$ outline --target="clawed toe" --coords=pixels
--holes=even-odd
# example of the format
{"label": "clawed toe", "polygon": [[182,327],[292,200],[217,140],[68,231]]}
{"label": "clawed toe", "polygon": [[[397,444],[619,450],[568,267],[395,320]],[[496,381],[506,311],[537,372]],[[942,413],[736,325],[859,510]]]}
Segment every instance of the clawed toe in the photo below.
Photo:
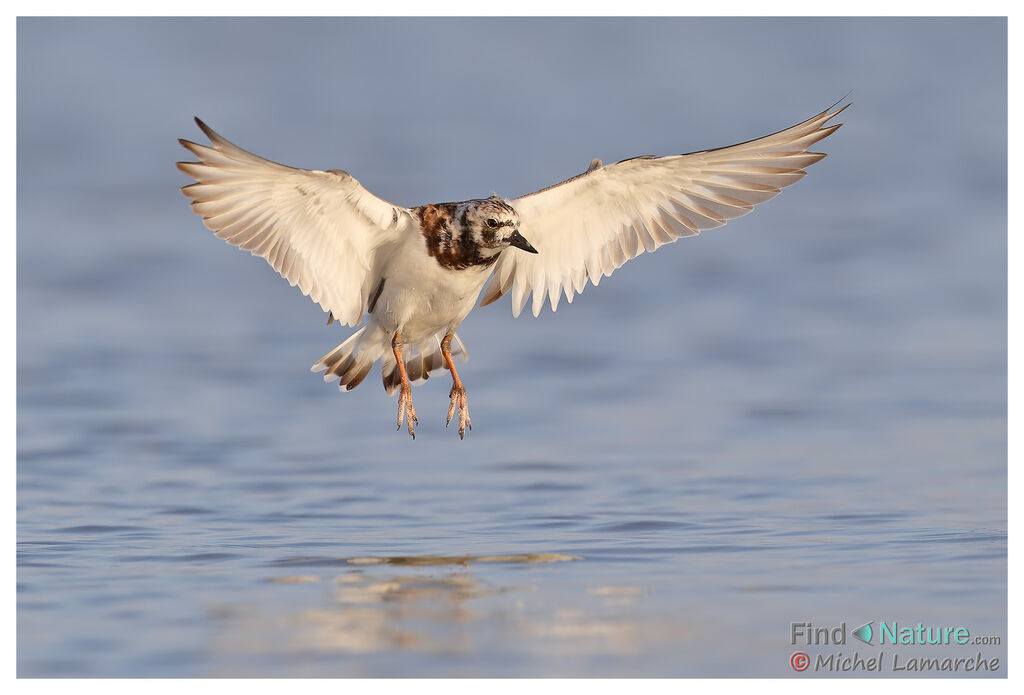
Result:
{"label": "clawed toe", "polygon": [[465,388],[460,386],[453,386],[450,395],[451,400],[446,422],[446,429],[449,425],[453,418],[456,408],[458,408],[459,414],[459,433],[460,439],[464,438],[467,428],[472,430],[468,409],[468,400]]}
{"label": "clawed toe", "polygon": [[415,439],[415,425],[418,421],[412,399],[411,388],[402,387],[398,406],[397,429],[401,429],[403,421],[407,420],[409,434]]}

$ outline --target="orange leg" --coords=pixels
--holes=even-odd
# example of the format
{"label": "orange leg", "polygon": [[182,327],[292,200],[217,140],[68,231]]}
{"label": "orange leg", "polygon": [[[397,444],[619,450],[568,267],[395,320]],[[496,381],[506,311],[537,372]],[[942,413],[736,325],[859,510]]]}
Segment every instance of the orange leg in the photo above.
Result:
{"label": "orange leg", "polygon": [[472,429],[468,409],[468,403],[466,390],[454,366],[451,350],[451,341],[454,334],[447,334],[441,342],[442,354],[453,379],[453,386],[449,394],[451,399],[446,424],[447,428],[453,417],[457,406],[459,411],[459,431],[460,439],[464,438],[466,429]]}
{"label": "orange leg", "polygon": [[411,390],[402,354],[401,333],[397,331],[392,341],[392,347],[401,381],[399,405],[398,410],[397,428],[400,429],[406,416],[409,434],[415,439],[415,431],[414,427],[418,420],[413,404]]}

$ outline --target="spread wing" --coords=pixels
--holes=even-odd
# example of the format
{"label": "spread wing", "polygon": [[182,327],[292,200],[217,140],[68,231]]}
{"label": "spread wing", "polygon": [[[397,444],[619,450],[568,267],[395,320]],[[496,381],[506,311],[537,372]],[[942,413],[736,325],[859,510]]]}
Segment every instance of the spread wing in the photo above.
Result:
{"label": "spread wing", "polygon": [[376,255],[397,240],[402,224],[411,219],[409,210],[376,198],[354,178],[341,170],[313,171],[289,167],[258,157],[230,143],[197,118],[196,122],[211,141],[210,147],[183,140],[178,141],[198,158],[199,162],[178,162],[177,167],[198,182],[182,187],[183,193],[192,200],[192,208],[218,237],[265,259],[282,276],[340,321],[353,326],[359,324],[374,279]]}
{"label": "spread wing", "polygon": [[569,302],[591,282],[595,285],[628,260],[682,237],[694,235],[751,212],[755,205],[770,199],[805,175],[804,169],[827,155],[808,151],[809,147],[841,127],[824,125],[847,106],[834,110],[829,109],[800,124],[766,137],[723,148],[667,157],[643,156],[602,167],[596,160],[585,174],[509,202],[519,214],[522,234],[537,250],[538,254],[525,254],[510,248],[502,252],[480,304],[485,305],[511,291],[513,314],[518,316],[532,292],[532,313],[537,317],[547,297],[554,312],[563,293]]}

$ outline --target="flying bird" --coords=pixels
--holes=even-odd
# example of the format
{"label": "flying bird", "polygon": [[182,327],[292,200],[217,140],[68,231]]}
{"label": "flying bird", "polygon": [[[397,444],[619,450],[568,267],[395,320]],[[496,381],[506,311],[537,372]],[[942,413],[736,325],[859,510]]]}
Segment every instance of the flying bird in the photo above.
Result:
{"label": "flying bird", "polygon": [[639,156],[606,166],[596,158],[581,175],[516,199],[490,198],[403,207],[376,197],[345,171],[296,169],[264,159],[234,145],[196,118],[210,146],[179,140],[200,161],[176,163],[178,168],[197,182],[182,187],[194,211],[219,238],[265,259],[280,275],[328,312],[328,320],[355,327],[368,315],[365,325],[314,364],[311,371],[325,371],[325,380],[338,379],[342,392],[357,387],[380,359],[384,388],[389,396],[399,391],[397,427],[405,423],[414,439],[417,420],[410,385],[426,379],[433,370],[445,367],[453,377],[446,428],[458,411],[459,437],[471,428],[466,390],[453,361],[467,352],[456,330],[473,308],[489,277],[481,307],[510,293],[513,314],[518,317],[527,302],[536,317],[547,299],[554,312],[563,294],[567,301],[636,256],[746,214],[804,176],[805,169],[827,155],[807,150],[841,126],[826,124],[850,104],[834,110],[834,106],[799,124],[767,136],[726,147],[671,156]]}

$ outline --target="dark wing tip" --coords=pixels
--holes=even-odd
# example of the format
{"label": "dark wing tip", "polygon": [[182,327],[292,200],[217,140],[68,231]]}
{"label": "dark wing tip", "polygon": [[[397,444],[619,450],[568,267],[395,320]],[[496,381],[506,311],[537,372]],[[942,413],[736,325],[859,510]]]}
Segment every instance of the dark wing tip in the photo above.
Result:
{"label": "dark wing tip", "polygon": [[195,116],[194,119],[197,125],[202,131],[212,142],[218,139],[217,133],[209,126],[197,116]]}

